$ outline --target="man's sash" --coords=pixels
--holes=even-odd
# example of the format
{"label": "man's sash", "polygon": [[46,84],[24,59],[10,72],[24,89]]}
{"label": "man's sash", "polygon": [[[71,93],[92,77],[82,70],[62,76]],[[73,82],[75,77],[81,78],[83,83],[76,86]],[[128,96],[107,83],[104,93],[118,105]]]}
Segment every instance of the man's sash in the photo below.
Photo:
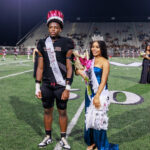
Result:
{"label": "man's sash", "polygon": [[55,52],[54,49],[54,47],[52,41],[50,37],[48,37],[45,42],[46,47],[48,56],[50,62],[50,66],[52,69],[52,71],[53,73],[57,84],[64,86],[66,85],[65,80],[64,80],[61,72],[58,65]]}

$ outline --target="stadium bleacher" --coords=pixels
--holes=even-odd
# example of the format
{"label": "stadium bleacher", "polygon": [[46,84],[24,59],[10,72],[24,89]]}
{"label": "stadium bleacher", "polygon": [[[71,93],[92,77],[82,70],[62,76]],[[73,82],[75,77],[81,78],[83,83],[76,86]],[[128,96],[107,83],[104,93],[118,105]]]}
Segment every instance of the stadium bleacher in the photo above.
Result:
{"label": "stadium bleacher", "polygon": [[[126,56],[130,56],[134,53],[136,53],[135,56],[139,56],[139,51],[144,49],[145,41],[149,41],[150,39],[150,23],[148,22],[105,22],[99,23],[95,22],[91,23],[85,23],[75,22],[73,23],[69,22],[65,22],[65,25],[63,30],[62,35],[65,36],[69,37],[73,39],[76,46],[76,49],[83,49],[81,50],[89,49],[89,43],[91,39],[91,36],[95,34],[99,34],[104,37],[104,39],[106,42],[108,50],[109,55],[114,56],[122,56],[126,52]],[[45,23],[40,24],[42,25],[37,26],[21,39],[21,40],[16,44],[26,51],[26,49],[31,48],[31,49],[35,48],[37,43],[39,39],[46,38],[44,37],[48,36],[48,31],[47,27]]]}

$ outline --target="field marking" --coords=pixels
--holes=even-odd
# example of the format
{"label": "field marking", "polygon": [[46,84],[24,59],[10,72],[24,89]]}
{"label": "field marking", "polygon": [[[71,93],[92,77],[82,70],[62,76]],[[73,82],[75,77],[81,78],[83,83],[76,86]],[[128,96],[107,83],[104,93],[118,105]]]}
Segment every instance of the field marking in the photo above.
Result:
{"label": "field marking", "polygon": [[32,66],[32,64],[27,64],[21,63],[19,64],[15,64],[15,66],[18,66],[16,67],[21,66]]}
{"label": "field marking", "polygon": [[[83,110],[85,105],[84,100],[78,109],[76,113],[69,124],[67,128],[67,132],[65,133],[67,133],[67,137],[66,137],[67,139],[70,134],[72,130],[76,124]],[[55,147],[54,150],[62,150],[62,148],[59,143],[60,142],[58,142]]]}
{"label": "field marking", "polygon": [[32,69],[33,70],[28,70],[26,71],[13,74],[8,75],[6,76],[0,77],[0,80],[3,79],[14,76],[20,75],[25,73],[32,72],[34,70]]}
{"label": "field marking", "polygon": [[[140,103],[144,102],[144,98],[142,96],[138,95],[135,93],[124,91],[117,91],[113,90],[115,91],[109,91],[109,95],[110,103],[124,105],[131,105],[142,104]],[[117,95],[118,93],[122,93],[126,96],[125,101],[121,102],[120,103],[117,99]]]}
{"label": "field marking", "polygon": [[125,64],[116,62],[110,61],[110,64],[117,66],[126,67],[138,67],[142,65],[142,62],[136,62],[128,64]]}
{"label": "field marking", "polygon": [[13,62],[15,61],[11,62],[5,63],[0,64],[1,65],[14,64],[18,63],[31,62],[31,60],[27,60],[23,61],[19,61]]}

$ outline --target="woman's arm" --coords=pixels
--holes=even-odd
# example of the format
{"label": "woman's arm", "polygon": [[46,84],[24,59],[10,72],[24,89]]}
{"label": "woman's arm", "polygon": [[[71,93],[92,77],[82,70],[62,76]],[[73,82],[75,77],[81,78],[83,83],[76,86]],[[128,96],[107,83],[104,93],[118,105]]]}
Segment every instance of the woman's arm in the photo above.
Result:
{"label": "woman's arm", "polygon": [[98,90],[94,98],[93,103],[97,109],[98,108],[100,107],[100,103],[99,99],[100,95],[104,88],[107,82],[108,77],[110,68],[110,67],[109,63],[106,59],[103,65],[103,71],[100,86],[99,84]]}
{"label": "woman's arm", "polygon": [[149,60],[150,60],[150,57],[147,56],[150,54],[149,51],[146,51],[146,54],[142,57]]}
{"label": "woman's arm", "polygon": [[107,82],[108,77],[110,68],[109,62],[106,60],[103,65],[103,71],[100,85],[99,86],[98,90],[96,94],[100,96],[101,93],[105,86]]}
{"label": "woman's arm", "polygon": [[146,56],[144,57],[149,60],[150,60],[150,57]]}

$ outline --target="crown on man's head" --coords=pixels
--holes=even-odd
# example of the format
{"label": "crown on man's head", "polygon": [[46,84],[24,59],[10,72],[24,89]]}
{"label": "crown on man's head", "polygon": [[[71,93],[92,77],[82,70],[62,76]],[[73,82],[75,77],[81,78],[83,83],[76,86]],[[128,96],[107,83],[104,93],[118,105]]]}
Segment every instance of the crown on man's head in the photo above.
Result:
{"label": "crown on man's head", "polygon": [[103,36],[98,35],[94,35],[93,37],[92,35],[92,41],[104,41],[104,40]]}

